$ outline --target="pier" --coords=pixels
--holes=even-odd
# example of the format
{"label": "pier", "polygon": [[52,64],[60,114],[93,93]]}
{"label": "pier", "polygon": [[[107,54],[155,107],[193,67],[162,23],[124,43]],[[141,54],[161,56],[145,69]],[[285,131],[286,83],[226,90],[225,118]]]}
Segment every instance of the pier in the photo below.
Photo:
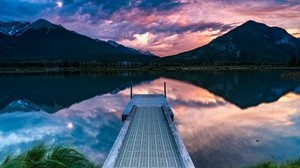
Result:
{"label": "pier", "polygon": [[194,168],[193,163],[182,141],[173,121],[174,115],[166,99],[166,91],[165,94],[149,94],[143,95],[141,94],[131,95],[131,99],[122,114],[123,126],[103,166],[105,168],[172,168]]}

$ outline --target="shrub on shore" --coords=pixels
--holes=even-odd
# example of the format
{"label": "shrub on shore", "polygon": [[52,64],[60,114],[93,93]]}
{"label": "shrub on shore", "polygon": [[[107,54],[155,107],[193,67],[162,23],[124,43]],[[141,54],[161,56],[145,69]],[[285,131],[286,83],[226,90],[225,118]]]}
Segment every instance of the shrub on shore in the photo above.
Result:
{"label": "shrub on shore", "polygon": [[288,161],[281,163],[277,163],[274,161],[267,161],[259,163],[256,165],[249,168],[300,168],[300,157],[299,159]]}
{"label": "shrub on shore", "polygon": [[39,144],[34,146],[30,149],[19,154],[12,155],[8,155],[5,160],[1,163],[0,168],[57,168],[93,168],[98,167],[90,161],[81,153],[74,148],[69,146],[64,145],[60,145],[51,147],[49,147],[44,144]]}

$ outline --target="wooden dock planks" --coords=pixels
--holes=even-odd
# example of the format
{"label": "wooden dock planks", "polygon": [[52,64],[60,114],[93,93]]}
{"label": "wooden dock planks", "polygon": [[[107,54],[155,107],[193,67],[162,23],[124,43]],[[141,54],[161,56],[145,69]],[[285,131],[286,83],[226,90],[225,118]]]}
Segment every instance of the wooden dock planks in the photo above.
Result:
{"label": "wooden dock planks", "polygon": [[180,137],[172,120],[173,116],[173,113],[164,95],[134,95],[122,114],[122,119],[126,114],[126,119],[117,139],[110,152],[104,164],[103,168],[110,168],[114,167],[123,168],[140,167],[163,168],[167,168],[171,167],[176,168],[193,168],[194,166],[190,157]]}

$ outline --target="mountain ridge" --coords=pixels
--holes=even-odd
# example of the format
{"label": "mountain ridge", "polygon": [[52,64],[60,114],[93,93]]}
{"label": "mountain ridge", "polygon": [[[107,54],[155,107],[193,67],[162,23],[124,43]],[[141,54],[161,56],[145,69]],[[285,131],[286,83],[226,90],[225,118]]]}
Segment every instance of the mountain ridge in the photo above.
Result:
{"label": "mountain ridge", "polygon": [[296,38],[289,34],[288,34],[286,30],[278,27],[270,27],[265,24],[250,20],[223,35],[216,38],[207,44],[192,50],[166,57],[165,60],[168,61],[175,61],[182,60],[187,61],[212,62],[246,62],[271,63],[287,63],[293,60],[293,59],[300,60],[300,42]]}
{"label": "mountain ridge", "polygon": [[18,21],[10,21],[8,22],[0,21],[0,33],[1,33],[5,35],[14,35],[20,33],[24,31],[24,29],[30,25],[30,22]]}
{"label": "mountain ridge", "polygon": [[[126,61],[151,62],[158,57],[148,51],[144,51],[128,47],[111,40],[105,41],[97,39],[93,39],[89,37],[67,29],[60,25],[54,24],[44,19],[39,19],[33,23],[25,22],[19,22],[15,21],[9,22],[0,22],[0,60],[9,61],[36,61],[45,60],[82,61],[115,61],[119,62]],[[275,64],[296,64],[300,62],[300,40],[289,34],[286,30],[279,27],[270,27],[265,24],[250,20],[214,39],[206,45],[178,54],[161,58],[160,61],[171,62],[176,62],[219,63],[252,63]]]}
{"label": "mountain ridge", "polygon": [[[40,19],[32,23],[26,22],[1,22],[0,27],[1,32],[0,33],[0,60],[9,61],[25,61],[54,60],[64,60],[68,61],[72,60],[83,61],[89,60],[108,61],[146,61],[157,57],[152,57],[140,52],[135,52],[131,49],[123,46],[122,50],[113,46],[105,41],[93,39],[89,37],[67,29],[60,25],[54,24],[44,19]],[[18,30],[13,29],[8,26],[4,26],[10,23],[13,23],[12,27],[21,24]]]}

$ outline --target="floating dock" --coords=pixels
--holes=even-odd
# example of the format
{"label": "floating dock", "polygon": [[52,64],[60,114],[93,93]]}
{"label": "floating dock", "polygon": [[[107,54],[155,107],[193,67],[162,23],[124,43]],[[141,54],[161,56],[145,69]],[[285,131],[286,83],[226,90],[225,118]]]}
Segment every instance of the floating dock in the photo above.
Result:
{"label": "floating dock", "polygon": [[166,99],[165,95],[159,94],[141,95],[140,94],[131,96],[132,98],[123,112],[122,119],[124,122],[123,126],[102,168],[172,168],[194,168],[194,165],[185,147],[173,122],[174,115]]}

